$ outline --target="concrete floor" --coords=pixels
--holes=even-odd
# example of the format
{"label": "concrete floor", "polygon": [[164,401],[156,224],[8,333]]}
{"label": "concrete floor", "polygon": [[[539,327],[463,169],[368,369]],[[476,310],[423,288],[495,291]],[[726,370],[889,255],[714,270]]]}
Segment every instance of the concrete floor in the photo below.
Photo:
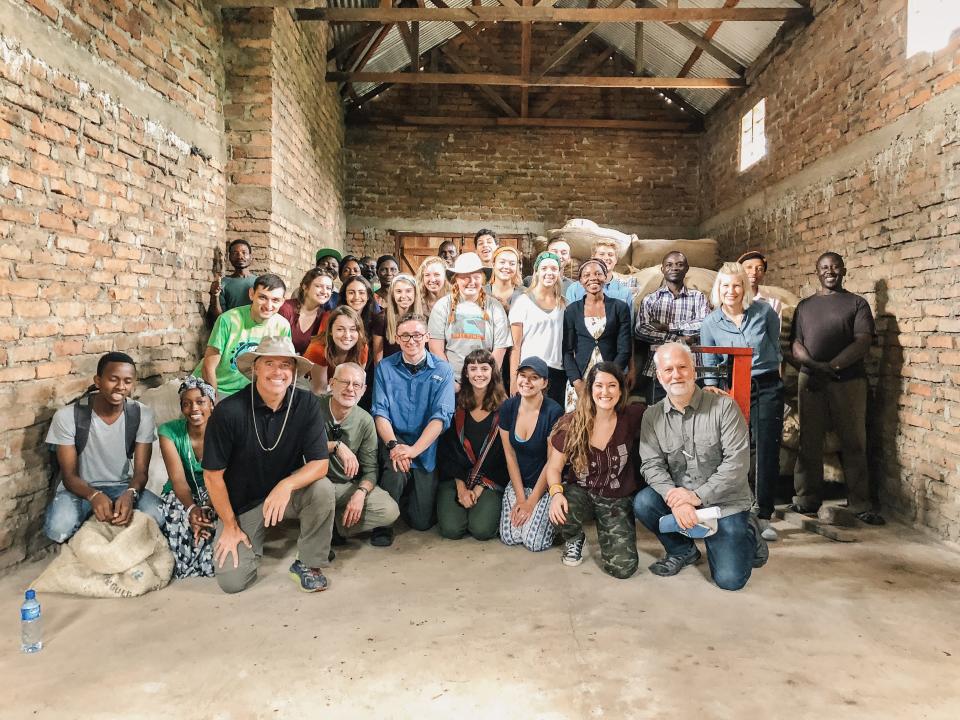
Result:
{"label": "concrete floor", "polygon": [[224,596],[212,580],[179,581],[162,591],[132,600],[90,600],[54,595],[42,596],[46,648],[34,657],[19,654],[17,612],[22,590],[40,572],[40,564],[19,566],[0,581],[4,610],[0,627],[0,717],[7,718],[574,718],[950,718],[960,717],[960,554],[897,525],[859,530],[860,543],[839,544],[781,523],[782,540],[772,545],[771,560],[739,594],[720,591],[707,582],[705,562],[670,579],[655,578],[644,569],[659,548],[650,535],[640,533],[642,571],[627,582],[603,576],[591,554],[579,569],[561,566],[557,549],[537,555],[496,542],[444,541],[433,533],[404,532],[386,551],[355,541],[341,550],[329,574],[332,589],[320,595],[299,594],[285,572],[295,550],[290,531],[269,544],[258,583],[242,595]]}

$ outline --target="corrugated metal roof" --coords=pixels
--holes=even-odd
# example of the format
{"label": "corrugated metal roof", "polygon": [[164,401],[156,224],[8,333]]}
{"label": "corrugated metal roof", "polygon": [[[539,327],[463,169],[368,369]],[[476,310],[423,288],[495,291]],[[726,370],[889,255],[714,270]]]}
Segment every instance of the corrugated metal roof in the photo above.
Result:
{"label": "corrugated metal roof", "polygon": [[[644,52],[642,72],[657,77],[676,77],[697,46],[664,23],[644,23]],[[752,64],[776,36],[782,22],[741,22],[722,23],[710,43],[745,66]],[[408,66],[411,60],[399,31],[393,28],[364,69],[373,72],[396,72]],[[632,64],[634,56],[635,34],[633,23],[600,23],[593,34],[615,49]],[[420,24],[420,44],[422,53],[460,34],[454,23],[431,23]],[[706,113],[730,90],[714,89],[682,89],[677,92],[701,113]],[[690,77],[738,77],[734,71],[707,53],[703,53],[690,70]],[[793,0],[740,0],[736,7],[771,7],[794,8],[803,6]],[[379,4],[379,0],[330,0],[330,7],[371,7]],[[681,0],[681,7],[722,8],[725,0]],[[560,0],[555,6],[567,8],[587,7],[587,0]],[[335,38],[353,36],[360,30],[338,29],[351,26],[334,26]],[[708,22],[688,23],[689,28],[701,35],[710,27]],[[361,96],[377,87],[372,84],[355,85],[356,92]],[[446,0],[449,7],[464,7],[471,4],[471,0]],[[609,7],[614,0],[598,0],[599,7]],[[484,6],[498,5],[497,0],[481,0]],[[655,5],[666,6],[668,0],[651,0]]]}

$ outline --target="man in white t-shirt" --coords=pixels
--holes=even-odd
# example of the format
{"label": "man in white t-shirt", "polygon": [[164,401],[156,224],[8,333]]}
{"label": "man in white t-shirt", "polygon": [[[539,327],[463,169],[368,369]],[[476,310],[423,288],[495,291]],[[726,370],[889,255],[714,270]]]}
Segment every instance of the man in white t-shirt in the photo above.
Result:
{"label": "man in white t-shirt", "polygon": [[145,512],[162,526],[163,520],[158,497],[145,489],[153,442],[156,438],[154,415],[150,408],[129,398],[136,384],[136,368],[133,359],[124,353],[111,352],[100,358],[94,380],[96,392],[56,412],[45,441],[55,446],[61,481],[46,513],[44,531],[53,542],[62,543],[68,540],[92,514],[101,522],[122,526],[129,524],[134,508]]}

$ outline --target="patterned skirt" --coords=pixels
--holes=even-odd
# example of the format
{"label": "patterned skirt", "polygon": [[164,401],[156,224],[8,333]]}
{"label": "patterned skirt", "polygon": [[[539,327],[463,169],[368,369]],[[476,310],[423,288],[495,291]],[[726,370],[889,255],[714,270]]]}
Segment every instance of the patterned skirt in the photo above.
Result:
{"label": "patterned skirt", "polygon": [[[172,490],[162,496],[161,511],[165,519],[164,531],[171,551],[175,558],[174,579],[193,577],[214,577],[213,552],[213,537],[207,539],[199,538],[195,544],[192,530],[183,505]],[[203,506],[209,502],[205,492],[203,496],[196,501]]]}

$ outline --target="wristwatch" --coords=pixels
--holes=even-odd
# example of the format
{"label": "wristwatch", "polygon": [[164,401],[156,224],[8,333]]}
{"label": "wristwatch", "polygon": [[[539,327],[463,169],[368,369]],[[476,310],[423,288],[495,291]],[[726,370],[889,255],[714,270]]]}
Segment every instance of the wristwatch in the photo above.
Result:
{"label": "wristwatch", "polygon": [[391,440],[386,443],[386,447],[389,451],[393,449],[399,444],[397,440],[393,439],[394,440]]}

